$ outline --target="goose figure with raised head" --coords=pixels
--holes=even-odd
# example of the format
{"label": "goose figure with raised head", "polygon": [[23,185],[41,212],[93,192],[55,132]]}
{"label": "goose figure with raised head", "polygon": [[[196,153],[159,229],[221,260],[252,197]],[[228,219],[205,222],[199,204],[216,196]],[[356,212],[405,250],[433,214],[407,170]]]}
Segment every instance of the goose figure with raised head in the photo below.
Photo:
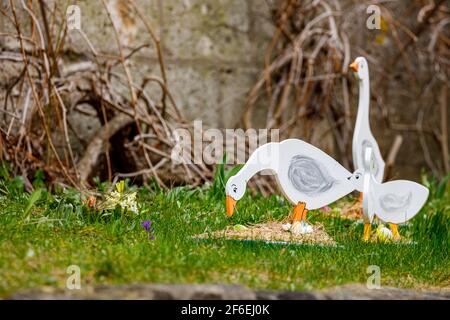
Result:
{"label": "goose figure with raised head", "polygon": [[[359,98],[356,122],[353,136],[352,147],[352,152],[354,167],[355,169],[363,169],[364,155],[366,149],[370,147],[373,151],[374,164],[373,165],[372,172],[376,180],[380,183],[382,183],[384,174],[385,163],[382,157],[378,144],[371,131],[370,126],[370,88],[369,69],[367,61],[364,57],[357,57],[349,67],[354,71],[359,83]],[[397,224],[389,224],[394,238],[399,239],[400,237]],[[365,229],[370,230],[371,226],[366,220]],[[360,195],[360,203],[362,202],[363,192]],[[364,234],[371,234],[369,232]],[[364,240],[368,240],[366,237]]]}

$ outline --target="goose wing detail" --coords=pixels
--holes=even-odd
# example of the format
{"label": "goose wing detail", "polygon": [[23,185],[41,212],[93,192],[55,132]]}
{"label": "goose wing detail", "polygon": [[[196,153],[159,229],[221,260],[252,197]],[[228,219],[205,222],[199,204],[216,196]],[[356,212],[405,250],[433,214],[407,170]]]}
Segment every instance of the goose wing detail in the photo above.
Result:
{"label": "goose wing detail", "polygon": [[287,139],[280,143],[280,160],[278,168],[273,170],[277,172],[278,182],[285,196],[295,205],[300,201],[307,203],[307,209],[316,209],[333,202],[339,199],[354,190],[354,186],[348,179],[351,175],[351,173],[326,153],[310,144],[298,139]]}
{"label": "goose wing detail", "polygon": [[373,183],[373,196],[376,215],[383,221],[396,224],[403,223],[411,219],[418,213],[425,203],[429,194],[429,190],[425,187],[415,182],[404,180],[396,180],[380,184],[376,182]]}
{"label": "goose wing detail", "polygon": [[339,182],[330,174],[326,167],[317,160],[304,155],[296,155],[291,159],[288,172],[289,179],[293,186],[299,191],[311,197],[317,196],[329,190]]}

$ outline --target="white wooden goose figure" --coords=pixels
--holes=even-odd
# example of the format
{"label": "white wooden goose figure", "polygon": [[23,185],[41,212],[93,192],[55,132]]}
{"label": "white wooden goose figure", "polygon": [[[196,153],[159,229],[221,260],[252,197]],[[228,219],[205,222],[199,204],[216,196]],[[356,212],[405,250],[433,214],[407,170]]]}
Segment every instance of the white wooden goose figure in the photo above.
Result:
{"label": "white wooden goose figure", "polygon": [[295,139],[288,139],[281,142],[273,142],[261,146],[254,151],[247,162],[237,174],[229,178],[226,185],[226,204],[228,217],[233,214],[236,201],[242,198],[245,192],[248,180],[259,171],[268,170],[275,174],[279,186],[284,195],[294,206],[293,220],[289,230],[296,234],[312,232],[312,228],[305,220],[308,210],[320,208],[335,201],[356,189],[362,193],[363,170],[357,170],[352,174],[327,154],[319,149],[301,140]]}
{"label": "white wooden goose figure", "polygon": [[357,57],[349,67],[354,71],[359,81],[359,95],[358,110],[352,144],[352,152],[355,169],[364,169],[364,158],[365,150],[368,146],[372,148],[374,161],[373,173],[377,181],[381,183],[383,179],[385,164],[380,151],[378,144],[371,131],[369,118],[370,88],[369,73],[367,60],[363,57]]}
{"label": "white wooden goose figure", "polygon": [[404,223],[414,217],[420,210],[425,203],[429,194],[429,190],[425,187],[415,182],[404,180],[397,180],[384,183],[379,183],[376,179],[373,173],[373,168],[375,164],[375,157],[371,147],[365,149],[364,159],[363,208],[363,214],[365,222],[364,231],[364,239],[368,240],[370,236],[371,223],[375,215],[384,222],[394,224]]}
{"label": "white wooden goose figure", "polygon": [[[367,60],[363,57],[357,57],[349,67],[354,71],[359,83],[359,98],[357,115],[352,144],[352,151],[354,167],[355,169],[364,169],[364,156],[366,148],[370,147],[373,151],[373,174],[376,180],[380,183],[383,181],[385,163],[382,157],[378,144],[371,131],[369,117],[370,119],[370,113],[369,109],[370,103],[370,87],[369,70]],[[395,238],[400,238],[397,225],[392,223],[390,227]],[[360,202],[362,202],[363,192],[360,195]]]}

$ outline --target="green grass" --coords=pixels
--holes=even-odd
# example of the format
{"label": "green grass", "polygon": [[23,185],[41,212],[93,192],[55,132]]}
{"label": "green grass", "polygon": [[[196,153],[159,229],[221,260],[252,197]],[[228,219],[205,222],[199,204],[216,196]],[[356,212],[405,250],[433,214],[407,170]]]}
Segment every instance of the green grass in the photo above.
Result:
{"label": "green grass", "polygon": [[[378,265],[381,270],[381,285],[412,288],[440,288],[449,286],[449,230],[450,198],[447,183],[440,190],[437,181],[425,181],[433,192],[426,206],[408,225],[400,227],[400,233],[415,241],[415,245],[365,243],[361,241],[362,225],[344,219],[327,217],[320,211],[311,211],[309,217],[312,222],[320,221],[324,224],[328,233],[339,242],[339,247],[325,247],[270,245],[262,243],[245,243],[220,240],[199,241],[191,238],[193,234],[221,229],[230,224],[247,224],[285,218],[291,207],[278,196],[267,197],[246,195],[238,204],[237,212],[231,219],[226,217],[222,188],[216,186],[193,189],[179,187],[167,192],[138,189],[140,215],[124,215],[115,210],[106,216],[89,210],[82,204],[78,192],[70,189],[52,193],[42,190],[29,194],[24,191],[20,178],[11,179],[5,176],[0,182],[0,297],[21,289],[45,286],[65,287],[67,266],[78,265],[81,269],[82,285],[141,283],[218,283],[241,284],[254,288],[298,290],[317,289],[349,283],[366,283],[369,274],[365,271],[369,265]],[[151,241],[140,223],[150,219],[155,230],[155,239]],[[334,211],[353,198],[349,197],[333,205]],[[219,168],[219,181],[221,185],[225,179]]]}

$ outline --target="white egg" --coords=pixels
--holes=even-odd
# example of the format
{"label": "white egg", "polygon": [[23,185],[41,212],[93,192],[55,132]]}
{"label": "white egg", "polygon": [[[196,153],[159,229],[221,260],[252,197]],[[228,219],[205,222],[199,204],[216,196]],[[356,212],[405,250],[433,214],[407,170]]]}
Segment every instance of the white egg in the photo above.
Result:
{"label": "white egg", "polygon": [[313,232],[313,228],[309,224],[304,221],[297,221],[293,223],[290,229],[291,233],[295,235],[297,235],[311,233]]}

